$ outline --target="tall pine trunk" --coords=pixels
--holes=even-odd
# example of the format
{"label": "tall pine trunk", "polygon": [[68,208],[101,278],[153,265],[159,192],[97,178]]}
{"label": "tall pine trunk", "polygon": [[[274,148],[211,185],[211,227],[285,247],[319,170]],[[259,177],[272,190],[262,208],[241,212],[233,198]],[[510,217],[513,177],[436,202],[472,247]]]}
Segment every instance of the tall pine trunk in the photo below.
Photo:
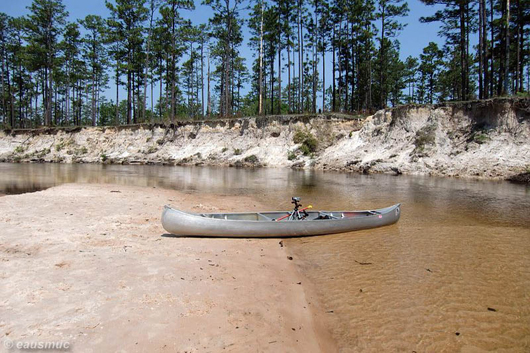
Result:
{"label": "tall pine trunk", "polygon": [[304,104],[303,89],[304,82],[303,77],[303,37],[302,14],[302,0],[298,0],[298,29],[299,63],[299,113],[302,113],[304,109],[303,104]]}
{"label": "tall pine trunk", "polygon": [[260,31],[260,40],[259,63],[259,99],[258,114],[261,115],[263,114],[263,22],[264,12],[263,1],[261,4],[261,8]]}
{"label": "tall pine trunk", "polygon": [[211,78],[210,67],[210,54],[208,51],[207,62],[207,116],[210,117],[211,115],[212,108],[211,106],[212,104],[211,99],[210,82]]}
{"label": "tall pine trunk", "polygon": [[336,46],[335,39],[335,24],[333,27],[332,52],[332,112],[336,112],[336,49],[335,44]]}
{"label": "tall pine trunk", "polygon": [[282,91],[281,76],[282,71],[281,68],[281,32],[279,32],[278,39],[279,46],[278,47],[278,105],[277,114],[280,115],[281,113]]}
{"label": "tall pine trunk", "polygon": [[482,26],[479,30],[482,34],[482,57],[483,63],[482,61],[483,75],[483,98],[489,98],[489,65],[488,60],[489,52],[487,42],[487,21],[486,4],[486,0],[479,0],[481,5]]}
{"label": "tall pine trunk", "polygon": [[506,44],[505,48],[506,52],[505,63],[504,75],[503,82],[504,80],[503,89],[503,94],[510,94],[509,76],[510,50],[510,0],[506,0],[506,6],[505,39],[505,44]]}

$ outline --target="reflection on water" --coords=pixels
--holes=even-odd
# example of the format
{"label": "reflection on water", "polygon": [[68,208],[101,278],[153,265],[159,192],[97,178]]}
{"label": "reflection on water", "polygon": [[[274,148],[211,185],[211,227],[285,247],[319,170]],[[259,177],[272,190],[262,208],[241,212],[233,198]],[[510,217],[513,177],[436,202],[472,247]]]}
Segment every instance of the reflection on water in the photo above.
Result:
{"label": "reflection on water", "polygon": [[64,183],[111,183],[163,187],[188,192],[244,195],[253,195],[271,209],[290,209],[290,196],[300,196],[304,205],[311,203],[315,209],[363,209],[383,207],[398,202],[403,203],[401,220],[395,225],[378,229],[321,237],[289,239],[287,243],[301,264],[303,272],[313,283],[327,311],[334,336],[344,352],[416,351],[420,352],[498,350],[530,352],[530,217],[530,187],[510,183],[423,177],[372,176],[277,169],[194,168],[153,166],[0,164],[0,193],[8,194],[42,189]]}

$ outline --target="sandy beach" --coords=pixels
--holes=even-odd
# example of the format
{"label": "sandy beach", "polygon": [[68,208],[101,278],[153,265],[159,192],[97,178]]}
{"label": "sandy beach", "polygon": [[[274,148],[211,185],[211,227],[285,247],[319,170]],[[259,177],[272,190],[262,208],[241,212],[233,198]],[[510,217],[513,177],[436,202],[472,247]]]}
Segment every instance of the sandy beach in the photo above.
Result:
{"label": "sandy beach", "polygon": [[250,198],[189,193],[153,188],[112,185],[84,184],[67,184],[40,192],[0,197],[0,334],[3,350],[20,342],[68,342],[73,352],[217,352],[221,351],[294,352],[334,352],[336,347],[324,324],[323,313],[309,284],[298,271],[288,249],[276,239],[237,239],[181,238],[167,235],[159,223],[163,204],[171,204],[190,211],[238,211],[264,209],[263,205]]}

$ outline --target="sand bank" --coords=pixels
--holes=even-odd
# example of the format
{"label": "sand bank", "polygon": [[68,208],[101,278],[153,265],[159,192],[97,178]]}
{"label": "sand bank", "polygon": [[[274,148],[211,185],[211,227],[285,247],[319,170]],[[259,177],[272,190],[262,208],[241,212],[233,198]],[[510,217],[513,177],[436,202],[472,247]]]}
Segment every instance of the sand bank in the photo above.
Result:
{"label": "sand bank", "polygon": [[73,352],[140,351],[216,352],[220,351],[303,352],[336,351],[335,345],[320,320],[321,309],[310,289],[289,258],[289,249],[280,246],[278,239],[221,239],[179,238],[166,235],[159,220],[163,205],[168,203],[187,210],[234,211],[263,209],[262,205],[250,198],[215,195],[187,194],[169,190],[111,185],[69,184],[34,193],[0,198],[0,339],[4,342],[68,342]]}

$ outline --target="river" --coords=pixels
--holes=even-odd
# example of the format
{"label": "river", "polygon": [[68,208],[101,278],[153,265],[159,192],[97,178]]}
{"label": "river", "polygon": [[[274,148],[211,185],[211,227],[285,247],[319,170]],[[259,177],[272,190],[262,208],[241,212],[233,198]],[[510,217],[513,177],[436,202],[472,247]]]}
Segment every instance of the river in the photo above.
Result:
{"label": "river", "polygon": [[37,164],[0,164],[0,195],[35,191],[65,183],[112,183],[175,189],[192,193],[206,193],[254,196],[271,209],[289,209],[291,196],[300,196],[304,205],[312,204],[315,209],[372,209],[402,202],[402,217],[396,225],[372,230],[318,237],[287,239],[286,243],[295,257],[301,270],[316,291],[326,312],[326,321],[343,352],[382,352],[386,351],[423,352],[478,352],[484,350],[530,352],[530,217],[530,187],[504,182],[407,176],[365,175],[279,169],[250,169],[148,166]]}

